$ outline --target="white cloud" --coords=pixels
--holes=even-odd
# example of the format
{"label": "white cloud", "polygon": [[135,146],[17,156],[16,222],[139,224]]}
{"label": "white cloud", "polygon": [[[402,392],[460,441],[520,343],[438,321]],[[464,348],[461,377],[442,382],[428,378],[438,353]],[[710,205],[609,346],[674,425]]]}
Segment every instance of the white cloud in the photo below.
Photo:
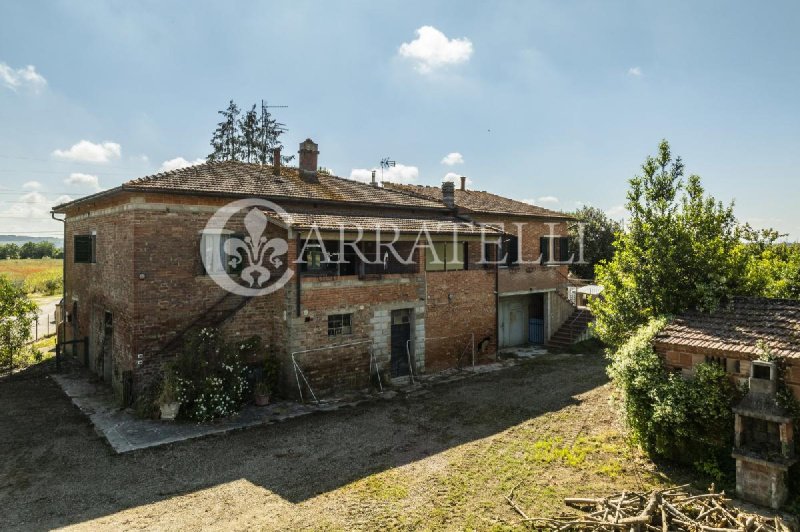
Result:
{"label": "white cloud", "polygon": [[101,190],[97,176],[83,173],[79,173],[71,173],[69,177],[65,179],[65,183],[72,185],[81,186],[88,186],[93,188],[96,190]]}
{"label": "white cloud", "polygon": [[20,197],[20,201],[21,203],[38,205],[46,203],[47,201],[46,197],[37,191],[33,191],[25,194]]}
{"label": "white cloud", "polygon": [[56,157],[71,160],[84,162],[105,163],[111,160],[120,158],[121,154],[121,148],[120,144],[112,142],[94,143],[86,140],[82,140],[66,150],[56,149],[52,154]]}
{"label": "white cloud", "polygon": [[456,164],[463,164],[464,162],[462,154],[455,152],[451,152],[444,157],[440,162],[448,166],[452,166]]}
{"label": "white cloud", "polygon": [[[398,163],[396,166],[383,170],[383,180],[396,183],[407,184],[415,182],[419,176],[419,172],[418,167],[412,166],[408,166]],[[368,169],[351,169],[350,179],[363,182],[371,182],[371,176],[372,170]],[[381,181],[381,169],[376,168],[376,179]]]}
{"label": "white cloud", "polygon": [[36,93],[40,92],[47,84],[46,80],[42,75],[38,73],[33,65],[29,65],[23,68],[15,69],[3,62],[0,62],[0,80],[9,89],[16,91],[20,88],[28,89]]}
{"label": "white cloud", "polygon": [[[448,172],[441,181],[444,182],[453,182],[457,188],[460,187],[461,181],[461,175],[454,172]],[[470,178],[466,178],[466,185],[467,187],[471,186],[473,182]]]}
{"label": "white cloud", "polygon": [[20,196],[15,200],[11,201],[8,208],[0,211],[0,217],[3,221],[3,232],[9,234],[18,234],[23,235],[31,233],[43,236],[45,232],[50,233],[54,236],[59,236],[63,234],[63,225],[51,219],[50,209],[54,206],[69,200],[69,196],[63,196],[54,200],[50,200],[39,191],[31,191]]}
{"label": "white cloud", "polygon": [[417,38],[410,42],[401,44],[398,51],[400,56],[415,61],[417,70],[422,73],[428,73],[442,66],[464,63],[469,60],[473,52],[473,46],[470,40],[466,38],[455,39],[448,39],[446,35],[434,27],[430,26],[423,26],[416,30]]}
{"label": "white cloud", "polygon": [[627,209],[622,205],[614,206],[606,211],[606,215],[615,220],[619,220],[627,217],[628,213]]}
{"label": "white cloud", "polygon": [[628,75],[636,77],[640,77],[644,75],[640,67],[636,66],[628,69]]}
{"label": "white cloud", "polygon": [[532,198],[522,199],[521,201],[528,204],[533,205],[541,206],[546,205],[553,205],[559,203],[560,200],[554,196],[544,196],[537,198]]}
{"label": "white cloud", "polygon": [[201,158],[196,159],[193,161],[189,161],[181,157],[177,157],[163,162],[159,170],[159,171],[163,172],[183,168],[200,164],[207,162]]}
{"label": "white cloud", "polygon": [[62,195],[60,196],[54,200],[53,205],[58,205],[72,201],[73,201],[73,198],[69,195]]}
{"label": "white cloud", "polygon": [[22,188],[28,190],[39,190],[42,188],[42,184],[37,181],[33,180],[27,182],[22,185]]}

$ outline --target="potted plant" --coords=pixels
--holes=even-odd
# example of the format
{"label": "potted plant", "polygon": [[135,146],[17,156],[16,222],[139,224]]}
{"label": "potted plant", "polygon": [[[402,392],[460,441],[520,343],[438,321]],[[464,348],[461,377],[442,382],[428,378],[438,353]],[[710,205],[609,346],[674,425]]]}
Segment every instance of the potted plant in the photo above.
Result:
{"label": "potted plant", "polygon": [[268,405],[270,400],[271,390],[269,384],[264,380],[260,380],[256,385],[254,391],[254,401],[257,406],[264,406]]}
{"label": "potted plant", "polygon": [[159,404],[162,420],[174,420],[177,416],[181,404],[178,400],[174,377],[171,371],[166,371],[159,397]]}

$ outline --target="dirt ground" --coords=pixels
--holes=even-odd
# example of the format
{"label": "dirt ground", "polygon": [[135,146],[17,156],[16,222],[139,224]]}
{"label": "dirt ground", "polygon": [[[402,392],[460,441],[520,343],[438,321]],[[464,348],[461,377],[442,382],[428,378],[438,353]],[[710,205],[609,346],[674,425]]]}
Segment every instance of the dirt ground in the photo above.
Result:
{"label": "dirt ground", "polygon": [[562,512],[562,498],[568,494],[597,494],[684,482],[683,472],[659,470],[623,441],[610,400],[610,392],[601,355],[547,355],[502,371],[436,387],[425,396],[378,403],[340,411],[308,416],[276,425],[120,455],[113,453],[50,378],[43,374],[0,381],[0,529],[142,529],[157,530],[222,528],[238,530],[357,529],[505,529],[523,526],[503,496],[513,488],[518,503],[530,516]]}

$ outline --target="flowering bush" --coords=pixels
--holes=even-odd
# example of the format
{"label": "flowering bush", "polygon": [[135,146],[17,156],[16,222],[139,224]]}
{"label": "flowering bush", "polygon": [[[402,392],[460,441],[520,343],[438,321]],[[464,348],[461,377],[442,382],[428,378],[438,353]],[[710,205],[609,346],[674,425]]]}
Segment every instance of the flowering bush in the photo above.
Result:
{"label": "flowering bush", "polygon": [[203,422],[231,415],[239,411],[249,392],[245,360],[250,351],[259,342],[251,341],[241,342],[234,344],[226,344],[216,329],[204,328],[189,337],[185,347],[170,369],[175,385],[178,400],[181,404],[181,417]]}

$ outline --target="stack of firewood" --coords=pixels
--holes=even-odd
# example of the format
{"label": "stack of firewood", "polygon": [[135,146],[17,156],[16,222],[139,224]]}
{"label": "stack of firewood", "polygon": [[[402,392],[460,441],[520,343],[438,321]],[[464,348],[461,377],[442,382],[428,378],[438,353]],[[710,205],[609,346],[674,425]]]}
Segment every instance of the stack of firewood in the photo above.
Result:
{"label": "stack of firewood", "polygon": [[624,492],[605,498],[567,498],[564,503],[585,513],[552,518],[528,517],[513,499],[513,491],[506,498],[510,505],[534,528],[563,531],[660,531],[755,532],[792,532],[792,528],[778,517],[768,518],[744,512],[728,504],[724,492],[692,495],[685,491],[686,485],[646,493]]}

